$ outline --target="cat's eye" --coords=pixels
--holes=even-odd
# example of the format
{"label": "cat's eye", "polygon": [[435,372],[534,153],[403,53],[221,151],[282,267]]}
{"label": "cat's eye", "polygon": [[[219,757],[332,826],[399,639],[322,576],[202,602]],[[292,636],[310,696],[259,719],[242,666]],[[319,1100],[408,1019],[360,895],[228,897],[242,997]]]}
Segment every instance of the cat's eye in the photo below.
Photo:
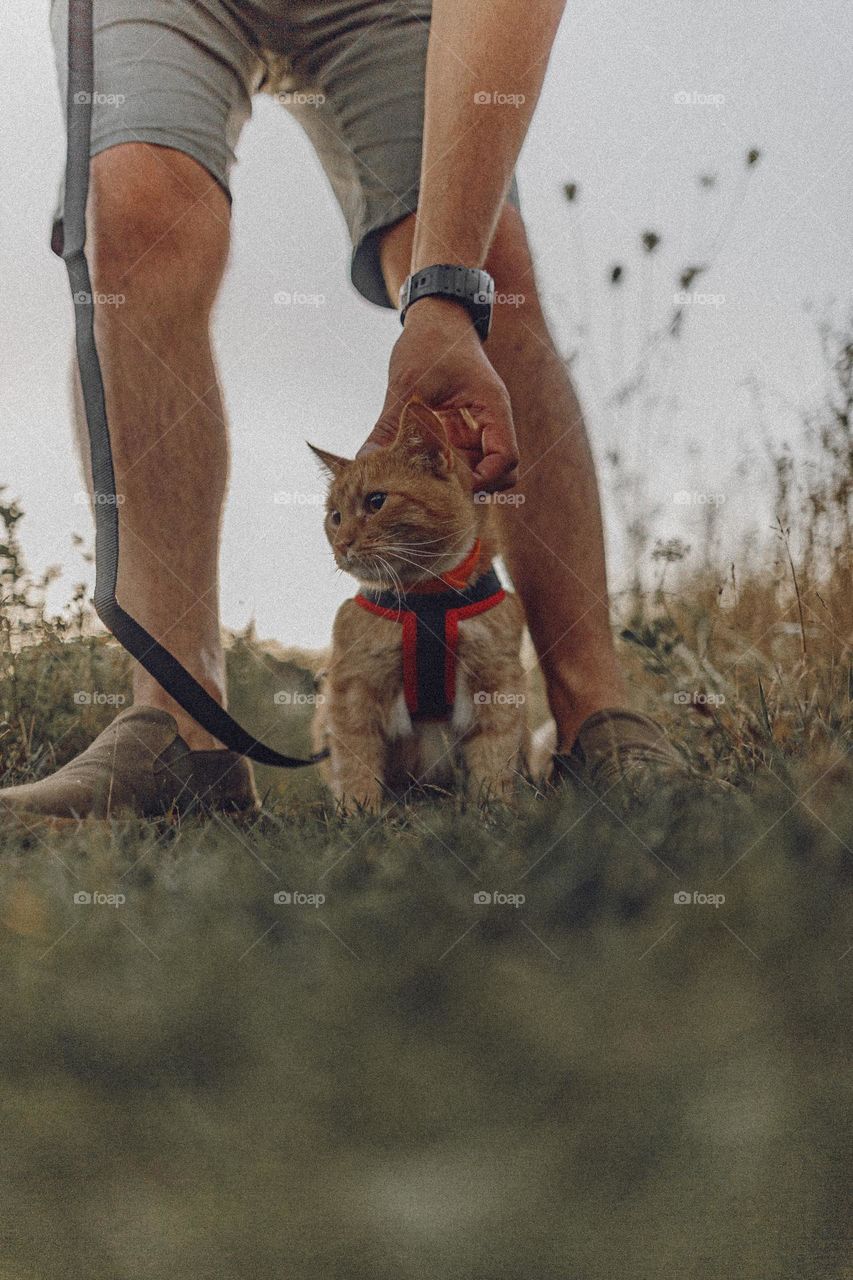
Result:
{"label": "cat's eye", "polygon": [[375,512],[381,509],[386,500],[387,494],[383,492],[375,492],[368,495],[365,501],[365,505],[370,512]]}
{"label": "cat's eye", "polygon": [[331,524],[337,527],[341,522],[341,513],[337,510],[331,510],[328,517]]}

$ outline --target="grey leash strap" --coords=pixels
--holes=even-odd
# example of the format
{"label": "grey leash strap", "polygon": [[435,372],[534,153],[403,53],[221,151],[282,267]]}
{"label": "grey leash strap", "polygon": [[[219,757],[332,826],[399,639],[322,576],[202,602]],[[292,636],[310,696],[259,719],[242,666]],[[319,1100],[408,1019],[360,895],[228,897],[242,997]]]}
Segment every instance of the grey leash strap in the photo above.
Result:
{"label": "grey leash strap", "polygon": [[97,615],[110,632],[184,710],[228,748],[259,763],[288,768],[308,766],[328,756],[327,750],[305,759],[284,755],[257,740],[232,718],[168,650],[118,604],[116,597],[119,557],[119,523],[113,463],[101,369],[94,334],[94,298],[85,250],[87,204],[90,170],[90,139],[94,89],[93,0],[69,0],[68,39],[67,131],[62,250],[74,303],[76,349],[90,444],[96,527],[96,581],[94,603]]}

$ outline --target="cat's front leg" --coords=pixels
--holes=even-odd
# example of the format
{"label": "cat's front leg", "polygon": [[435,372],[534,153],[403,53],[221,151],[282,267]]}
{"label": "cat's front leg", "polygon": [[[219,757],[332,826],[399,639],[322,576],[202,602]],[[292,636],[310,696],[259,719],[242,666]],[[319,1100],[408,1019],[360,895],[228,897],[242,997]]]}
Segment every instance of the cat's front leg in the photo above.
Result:
{"label": "cat's front leg", "polygon": [[467,797],[477,803],[493,800],[509,803],[512,799],[520,777],[525,731],[525,718],[523,705],[497,701],[499,694],[491,694],[495,701],[476,705],[474,725],[460,744],[465,772],[465,788]]}
{"label": "cat's front leg", "polygon": [[332,792],[344,813],[352,814],[362,811],[376,813],[381,809],[385,793],[382,782],[385,756],[385,740],[375,732],[371,733],[364,727],[359,733],[329,731],[327,740],[330,752],[329,769],[329,781]]}
{"label": "cat's front leg", "polygon": [[335,619],[332,650],[328,675],[324,685],[323,726],[324,741],[330,752],[326,777],[332,793],[345,813],[380,811],[386,794],[385,771],[387,760],[387,705],[400,658],[400,628],[368,613],[351,600],[342,605]]}

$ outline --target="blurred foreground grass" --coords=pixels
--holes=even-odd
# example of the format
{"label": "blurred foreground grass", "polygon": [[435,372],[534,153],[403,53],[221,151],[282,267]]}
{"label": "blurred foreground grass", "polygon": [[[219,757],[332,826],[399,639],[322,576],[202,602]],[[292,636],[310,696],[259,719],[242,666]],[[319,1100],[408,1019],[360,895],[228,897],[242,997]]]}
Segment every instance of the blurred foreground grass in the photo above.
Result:
{"label": "blurred foreground grass", "polygon": [[[518,816],[415,806],[400,817],[340,825],[305,806],[266,815],[249,828],[217,823],[82,834],[8,845],[0,862],[3,966],[0,1054],[6,1275],[14,1278],[271,1276],[365,1278],[738,1277],[759,1279],[849,1276],[844,1230],[849,1164],[849,915],[853,805],[849,785],[811,807],[794,799],[808,778],[765,779],[753,796],[663,797],[627,822],[606,807],[572,795],[527,801]],[[74,903],[79,892],[124,896],[119,905]],[[682,893],[723,896],[723,903],[675,902]]]}

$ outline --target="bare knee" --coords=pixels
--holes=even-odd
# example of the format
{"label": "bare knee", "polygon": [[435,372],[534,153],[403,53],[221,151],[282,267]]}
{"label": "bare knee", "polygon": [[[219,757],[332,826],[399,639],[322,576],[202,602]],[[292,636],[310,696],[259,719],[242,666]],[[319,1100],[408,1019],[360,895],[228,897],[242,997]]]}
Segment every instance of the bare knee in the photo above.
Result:
{"label": "bare knee", "polygon": [[[92,161],[92,191],[89,232],[93,285],[96,293],[121,299],[124,316],[128,307],[142,311],[187,312],[206,321],[227,261],[229,237],[229,204],[222,190],[196,161],[175,150],[141,144],[123,144],[101,153]],[[103,306],[98,313],[108,319],[112,308]]]}

